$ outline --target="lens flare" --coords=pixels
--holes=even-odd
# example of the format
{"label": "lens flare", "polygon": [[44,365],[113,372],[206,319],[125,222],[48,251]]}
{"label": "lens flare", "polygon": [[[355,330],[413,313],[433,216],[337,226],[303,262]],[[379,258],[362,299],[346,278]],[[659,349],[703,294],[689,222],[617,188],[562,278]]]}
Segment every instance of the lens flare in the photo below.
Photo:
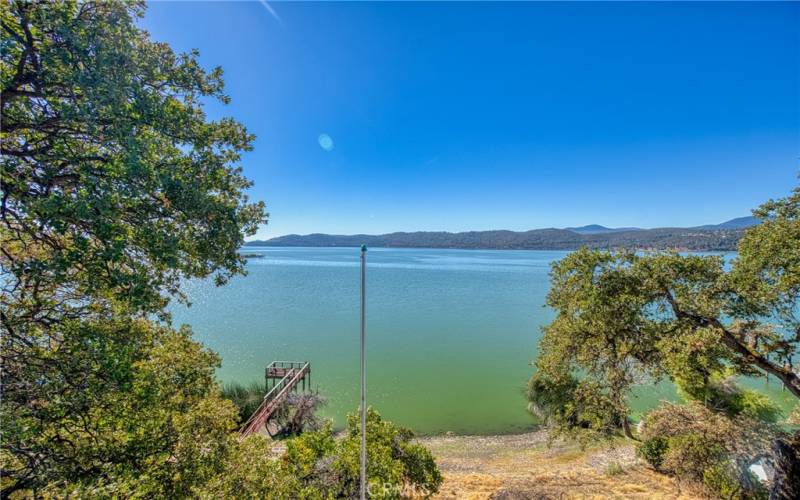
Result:
{"label": "lens flare", "polygon": [[323,133],[318,136],[318,142],[321,148],[326,151],[332,151],[334,148],[334,143],[332,138],[327,134]]}

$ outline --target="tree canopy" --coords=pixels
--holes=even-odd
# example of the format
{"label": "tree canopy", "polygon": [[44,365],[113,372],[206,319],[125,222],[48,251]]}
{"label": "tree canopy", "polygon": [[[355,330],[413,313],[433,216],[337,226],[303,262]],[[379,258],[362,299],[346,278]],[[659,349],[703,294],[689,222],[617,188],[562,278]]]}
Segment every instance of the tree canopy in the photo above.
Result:
{"label": "tree canopy", "polygon": [[0,11],[2,33],[1,118],[0,264],[2,271],[0,303],[2,399],[0,446],[3,496],[21,489],[64,491],[113,483],[117,495],[126,483],[140,494],[181,495],[213,470],[207,468],[227,446],[225,437],[235,425],[235,407],[221,399],[212,373],[220,360],[190,338],[190,332],[153,323],[154,314],[166,318],[164,307],[172,297],[179,297],[182,279],[214,276],[219,284],[244,271],[244,261],[236,251],[266,218],[263,203],[249,203],[245,192],[250,185],[238,165],[241,153],[250,149],[253,137],[233,119],[209,120],[202,108],[207,98],[227,102],[220,68],[206,71],[197,60],[198,53],[176,54],[165,44],[153,42],[135,23],[144,11],[144,2],[50,2],[6,1]]}
{"label": "tree canopy", "polygon": [[723,256],[578,250],[553,265],[548,303],[558,314],[545,329],[530,386],[531,406],[560,429],[612,432],[626,424],[630,409],[627,397],[636,383],[669,377],[688,394],[702,400],[719,402],[721,395],[715,393],[715,381],[724,375],[770,376],[778,380],[792,394],[800,399],[800,382],[795,361],[800,343],[798,300],[800,296],[800,188],[795,188],[788,198],[770,201],[753,212],[763,223],[748,229],[739,245],[737,255],[728,266]]}
{"label": "tree canopy", "polygon": [[166,44],[153,42],[133,21],[143,13],[142,2],[14,2],[2,10],[2,203],[0,207],[4,271],[11,280],[4,284],[3,305],[15,304],[2,321],[13,332],[27,324],[42,327],[59,319],[92,312],[96,305],[113,302],[141,313],[160,312],[168,294],[178,292],[180,279],[215,274],[220,282],[244,269],[237,249],[265,218],[263,203],[249,203],[245,191],[250,185],[237,164],[241,153],[250,149],[253,137],[234,119],[209,120],[202,109],[203,98],[227,102],[220,67],[205,72],[194,53],[176,55]]}
{"label": "tree canopy", "polygon": [[[748,466],[766,456],[776,472],[772,488],[776,498],[793,498],[800,492],[800,485],[794,472],[800,467],[800,435],[791,437],[774,425],[780,413],[767,397],[736,385],[738,376],[774,378],[791,394],[800,400],[800,379],[796,362],[800,339],[800,186],[785,198],[769,201],[753,212],[762,223],[747,230],[739,243],[737,255],[728,263],[723,255],[680,254],[672,252],[613,252],[582,249],[553,264],[547,304],[557,312],[555,319],[545,327],[529,388],[530,410],[559,434],[586,440],[612,436],[621,430],[626,436],[640,440],[639,453],[656,469],[702,483],[712,493],[730,498],[758,498],[767,494]],[[636,437],[629,424],[630,398],[633,387],[653,384],[666,377],[675,383],[689,404],[681,407],[665,402],[642,417]]]}

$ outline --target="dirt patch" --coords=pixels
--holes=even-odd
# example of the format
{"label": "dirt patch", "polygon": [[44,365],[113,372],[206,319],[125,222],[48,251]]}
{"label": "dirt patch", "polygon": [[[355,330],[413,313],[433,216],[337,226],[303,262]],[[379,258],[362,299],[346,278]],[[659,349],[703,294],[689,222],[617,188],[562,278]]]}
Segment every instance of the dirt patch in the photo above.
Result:
{"label": "dirt patch", "polygon": [[549,445],[546,432],[540,431],[525,434],[501,436],[441,436],[420,438],[420,442],[431,449],[446,479],[437,498],[448,499],[497,499],[514,500],[531,499],[598,498],[677,499],[706,498],[701,491],[680,485],[672,478],[658,473],[646,467],[636,456],[632,445],[625,442],[582,450],[575,444],[556,442]]}

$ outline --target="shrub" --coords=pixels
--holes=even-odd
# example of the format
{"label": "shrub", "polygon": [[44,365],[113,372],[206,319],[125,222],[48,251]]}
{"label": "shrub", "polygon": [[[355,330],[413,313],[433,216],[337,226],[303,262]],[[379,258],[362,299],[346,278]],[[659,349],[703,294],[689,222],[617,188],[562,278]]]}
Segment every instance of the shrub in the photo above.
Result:
{"label": "shrub", "polygon": [[760,420],[741,416],[734,418],[713,411],[698,403],[683,404],[663,403],[645,416],[641,435],[643,439],[637,453],[656,469],[683,479],[704,485],[711,493],[727,498],[761,498],[765,493],[764,487],[747,467],[769,451],[770,442],[780,433],[775,427]]}
{"label": "shrub", "polygon": [[[0,494],[4,498],[12,495],[52,498],[139,497],[170,498],[190,496],[192,489],[217,473],[228,452],[237,412],[231,403],[221,398],[214,376],[220,358],[192,340],[188,327],[176,330],[144,320],[109,318],[102,322],[69,322],[62,326],[61,348],[42,353],[56,372],[40,379],[37,385],[17,387],[3,386],[3,409],[0,420],[4,488],[19,485],[21,476],[23,487]],[[32,457],[30,461],[17,460],[8,450],[25,450]],[[23,404],[28,397],[47,404],[32,405]]]}
{"label": "shrub", "polygon": [[315,392],[313,393],[289,394],[285,402],[273,416],[273,420],[280,426],[279,437],[286,437],[299,435],[308,430],[319,430],[323,424],[317,415],[317,410],[326,404],[326,399]]}
{"label": "shrub", "polygon": [[626,414],[600,387],[595,381],[585,379],[581,380],[569,374],[560,374],[556,377],[539,370],[530,380],[528,386],[529,411],[551,429],[553,438],[563,436],[576,439],[585,445],[591,440],[599,438],[608,438],[616,434],[622,426]]}
{"label": "shrub", "polygon": [[[326,404],[326,399],[317,393],[306,393],[300,394],[290,393],[282,405],[273,415],[272,419],[280,429],[279,434],[272,437],[285,437],[298,435],[307,430],[317,430],[321,427],[321,423],[317,417],[316,413],[318,409]],[[237,408],[239,424],[243,424],[257,409],[263,401],[266,393],[266,388],[264,384],[259,382],[252,382],[247,385],[236,383],[230,383],[223,386],[222,395],[233,402]]]}
{"label": "shrub", "polygon": [[637,449],[637,454],[655,469],[660,470],[664,460],[664,456],[668,449],[669,445],[667,439],[663,437],[657,436],[642,442]]}
{"label": "shrub", "polygon": [[256,410],[263,400],[266,390],[264,383],[254,381],[246,385],[238,383],[233,383],[225,384],[222,388],[222,393],[223,397],[233,402],[237,409],[239,422],[241,424],[245,422]]}
{"label": "shrub", "polygon": [[678,435],[668,439],[667,449],[663,459],[662,467],[680,477],[701,481],[706,470],[726,460],[727,456],[723,444],[714,436],[699,434]]}
{"label": "shrub", "polygon": [[[193,492],[199,498],[289,498],[298,499],[353,498],[358,496],[360,444],[359,421],[355,415],[349,415],[347,432],[340,440],[335,436],[330,421],[317,431],[309,431],[286,441],[286,452],[278,453],[271,449],[271,441],[260,435],[253,435],[232,446],[223,470]],[[413,433],[384,420],[370,408],[367,423],[367,441],[369,498],[427,497],[437,492],[442,481],[442,477],[430,452],[422,446],[411,441]]]}
{"label": "shrub", "polygon": [[[746,470],[744,478],[739,477],[740,472],[730,463],[721,463],[705,470],[703,476],[703,484],[712,492],[723,498],[748,500],[765,499],[769,498],[769,490],[750,472]],[[744,479],[745,487],[742,484],[742,479]]]}
{"label": "shrub", "polygon": [[605,475],[610,476],[614,476],[626,473],[624,467],[618,462],[609,462],[604,471]]}
{"label": "shrub", "polygon": [[786,420],[786,424],[793,426],[800,426],[800,404],[797,404],[792,410]]}
{"label": "shrub", "polygon": [[232,449],[222,472],[215,476],[195,492],[198,498],[298,498],[302,488],[296,475],[292,474],[280,456],[271,451],[272,443],[267,437],[255,434],[236,444]]}
{"label": "shrub", "polygon": [[[413,432],[383,420],[376,411],[369,409],[367,417],[367,472],[371,498],[400,498],[406,496],[429,496],[437,492],[443,480],[434,459],[429,450],[421,445],[412,442]],[[360,421],[355,413],[348,416],[347,432],[343,439],[335,441],[329,424],[319,431],[305,433],[287,442],[286,459],[295,476],[299,477],[304,487],[311,491],[317,491],[324,497],[347,498],[357,496],[359,487]]]}

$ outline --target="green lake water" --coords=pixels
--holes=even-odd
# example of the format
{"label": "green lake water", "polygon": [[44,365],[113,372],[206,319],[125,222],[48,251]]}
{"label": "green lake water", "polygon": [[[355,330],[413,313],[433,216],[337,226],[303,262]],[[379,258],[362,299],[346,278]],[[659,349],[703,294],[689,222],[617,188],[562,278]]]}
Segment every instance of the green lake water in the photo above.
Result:
{"label": "green lake water", "polygon": [[[532,428],[535,422],[527,412],[524,391],[542,327],[554,314],[544,307],[550,263],[565,256],[567,252],[545,251],[496,251],[424,249],[375,249],[368,250],[367,290],[367,368],[368,402],[387,418],[421,433],[487,434],[517,432]],[[173,323],[191,325],[196,338],[220,354],[224,362],[217,375],[222,382],[263,380],[264,366],[273,360],[309,360],[312,365],[312,383],[329,399],[323,414],[341,426],[347,413],[357,409],[359,393],[359,253],[357,248],[246,248],[246,253],[264,254],[247,262],[248,276],[236,278],[224,287],[216,287],[209,281],[190,281],[184,287],[193,306],[172,305]],[[664,383],[639,388],[634,406],[641,410],[656,404],[659,399],[675,399],[674,388]],[[774,383],[765,388],[779,401],[789,400]],[[764,389],[763,381],[750,383]]]}

